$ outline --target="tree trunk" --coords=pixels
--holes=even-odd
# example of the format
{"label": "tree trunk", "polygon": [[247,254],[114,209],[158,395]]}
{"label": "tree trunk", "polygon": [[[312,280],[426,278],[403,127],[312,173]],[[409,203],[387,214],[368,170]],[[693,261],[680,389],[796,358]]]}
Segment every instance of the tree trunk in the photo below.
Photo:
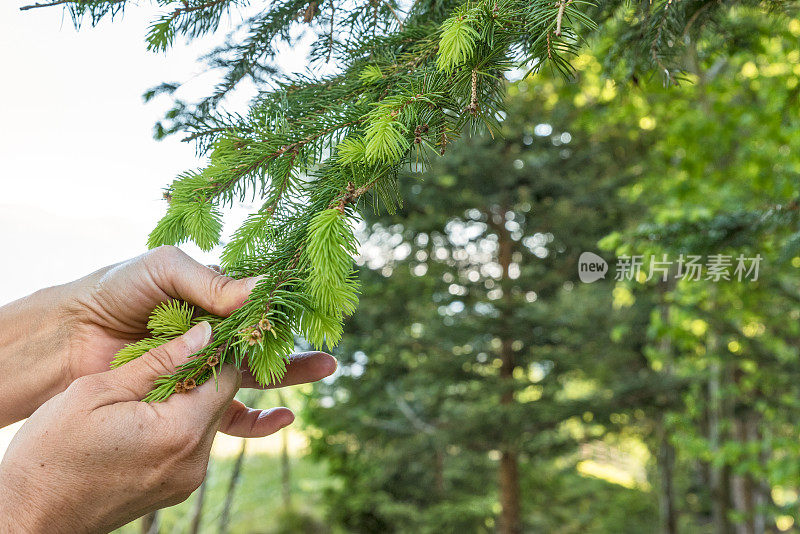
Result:
{"label": "tree trunk", "polygon": [[439,497],[443,497],[445,494],[444,469],[444,455],[441,449],[438,445],[434,444],[433,448],[434,452],[434,483],[436,492]]}
{"label": "tree trunk", "polygon": [[[754,510],[752,490],[752,481],[750,475],[745,474],[731,476],[731,498],[733,505],[739,516],[743,517],[743,520],[736,522],[735,529],[736,534],[754,534],[754,526],[753,524]],[[734,418],[734,429],[736,440],[743,444],[748,441],[747,429],[747,415]]]}
{"label": "tree trunk", "polygon": [[[281,477],[282,495],[284,506],[288,508],[292,506],[291,471],[291,463],[289,454],[288,433],[286,429],[280,431],[282,440],[281,453]],[[280,390],[275,390],[277,396],[278,402],[280,406],[286,406],[285,399]]]}
{"label": "tree trunk", "polygon": [[158,511],[154,511],[147,514],[141,518],[140,529],[141,534],[158,534],[159,530]]}
{"label": "tree trunk", "polygon": [[[512,336],[513,326],[513,319],[511,315],[513,304],[509,271],[512,261],[513,243],[504,220],[494,226],[498,236],[498,262],[502,269],[501,287],[503,291],[504,305],[500,313],[501,362],[500,373],[502,388],[500,402],[502,406],[509,406],[514,403],[513,376],[516,365]],[[519,479],[518,454],[514,443],[509,443],[507,439],[502,439],[500,445],[499,487],[501,511],[499,522],[499,533],[504,534],[522,534],[520,483]],[[503,208],[499,215],[503,219],[507,210]],[[494,215],[489,211],[489,221]]]}
{"label": "tree trunk", "polygon": [[518,460],[516,452],[509,450],[501,451],[500,468],[500,494],[501,514],[499,526],[499,532],[502,534],[522,534],[518,469]]}
{"label": "tree trunk", "polygon": [[[728,511],[729,479],[727,469],[710,465],[710,489],[712,505],[713,534],[729,534],[731,530],[727,517]],[[710,373],[708,385],[709,409],[709,444],[713,455],[719,451],[721,438],[720,433],[722,414],[722,405],[720,393],[721,364],[714,358],[710,365]],[[712,340],[710,354],[715,358],[716,343]]]}
{"label": "tree trunk", "polygon": [[198,534],[201,526],[205,495],[207,487],[207,482],[205,479],[200,487],[196,497],[195,505],[193,509],[192,518],[189,531],[190,534]]}
{"label": "tree trunk", "polygon": [[[767,515],[766,508],[770,502],[771,496],[771,489],[766,478],[762,478],[755,483],[754,494],[754,505],[755,509],[754,526],[754,530],[755,534],[765,534],[767,531]],[[771,450],[770,435],[768,430],[762,431],[760,423],[760,417],[755,413],[748,431],[751,440],[758,440],[761,444],[761,449],[760,460],[762,466],[766,464],[772,451]],[[770,531],[774,530],[774,523],[770,523]]]}
{"label": "tree trunk", "polygon": [[659,508],[661,519],[662,532],[665,534],[677,534],[677,513],[675,505],[674,490],[674,480],[675,452],[674,448],[668,441],[665,431],[662,426],[657,461],[659,476]]}
{"label": "tree trunk", "polygon": [[[664,534],[677,534],[678,513],[676,507],[674,490],[675,450],[669,440],[663,416],[659,424],[657,467],[659,474],[659,508],[661,523],[661,529]],[[669,272],[668,280],[659,282],[660,302],[660,313],[662,323],[666,325],[670,323],[671,309],[666,298],[667,293],[674,288],[676,278],[673,272]],[[673,345],[670,335],[664,335],[660,341],[660,349],[666,359],[666,364],[663,371],[666,376],[672,376],[673,358]]]}
{"label": "tree trunk", "polygon": [[[754,478],[752,474],[732,476],[731,495],[736,510],[746,519],[736,525],[736,534],[764,534],[766,530],[765,508],[769,494],[769,487],[765,480]],[[735,420],[735,428],[736,438],[743,444],[750,442],[762,442],[762,451],[759,458],[762,464],[766,462],[769,449],[768,445],[764,446],[764,440],[759,428],[760,424],[760,415],[753,410],[749,410],[740,417]]]}
{"label": "tree trunk", "polygon": [[241,447],[232,470],[226,495],[219,523],[219,534],[225,534],[228,532],[230,516],[230,512],[232,507],[234,495],[240,479],[242,467],[246,452],[246,440],[243,439]]}

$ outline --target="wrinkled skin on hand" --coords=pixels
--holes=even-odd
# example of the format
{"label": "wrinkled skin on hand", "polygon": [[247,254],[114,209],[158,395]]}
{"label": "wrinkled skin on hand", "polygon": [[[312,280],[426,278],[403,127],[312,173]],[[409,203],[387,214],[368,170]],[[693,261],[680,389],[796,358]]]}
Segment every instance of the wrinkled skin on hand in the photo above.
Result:
{"label": "wrinkled skin on hand", "polygon": [[[116,350],[147,335],[146,323],[153,307],[171,298],[184,300],[213,314],[225,316],[244,303],[256,280],[234,280],[199,264],[174,247],[163,247],[131,260],[98,271],[77,281],[45,290],[0,308],[0,364],[5,371],[0,377],[0,426],[30,416],[11,444],[0,465],[0,532],[106,532],[150,511],[182,501],[203,481],[214,435],[219,431],[242,437],[266,436],[293,422],[294,416],[288,409],[253,410],[233,398],[239,387],[258,387],[251,375],[224,364],[216,384],[212,381],[155,405],[141,402],[158,376],[171,373],[191,355],[209,342],[211,329],[207,322],[200,323],[184,335],[115,370],[107,370]],[[334,372],[337,362],[327,354],[316,352],[292,356],[280,387],[317,380]]]}

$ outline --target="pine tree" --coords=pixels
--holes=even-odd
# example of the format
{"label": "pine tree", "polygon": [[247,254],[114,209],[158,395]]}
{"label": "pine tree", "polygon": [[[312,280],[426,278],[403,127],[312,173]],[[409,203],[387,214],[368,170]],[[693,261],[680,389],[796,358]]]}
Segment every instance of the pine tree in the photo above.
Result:
{"label": "pine tree", "polygon": [[[680,392],[674,381],[655,381],[640,350],[650,309],[643,297],[635,309],[613,309],[613,277],[587,285],[579,281],[576,265],[582,251],[597,250],[597,240],[641,211],[618,196],[619,190],[636,178],[623,170],[651,148],[653,137],[628,138],[633,129],[612,120],[594,123],[606,103],[599,102],[576,110],[572,103],[583,87],[543,77],[513,86],[501,142],[482,135],[466,139],[433,165],[423,188],[413,180],[403,181],[405,205],[395,216],[366,216],[365,264],[360,270],[365,303],[349,322],[338,354],[341,374],[334,383],[318,383],[306,414],[319,431],[311,433],[311,449],[338,481],[325,493],[331,519],[353,532],[634,532],[651,530],[656,504],[651,495],[635,490],[618,492],[575,475],[580,442],[593,444],[616,431],[620,415],[645,427],[656,396]],[[624,518],[606,511],[624,508]]]}
{"label": "pine tree", "polygon": [[[358,290],[349,261],[356,245],[351,222],[368,203],[392,213],[400,202],[397,179],[399,169],[419,165],[444,152],[463,130],[496,129],[503,116],[504,73],[515,67],[533,71],[548,67],[569,77],[572,57],[600,21],[604,31],[619,35],[609,57],[633,76],[655,67],[671,84],[681,79],[671,60],[689,36],[709,31],[734,8],[791,7],[795,2],[646,1],[631,3],[619,0],[595,3],[578,0],[419,0],[401,7],[393,0],[276,0],[244,21],[207,59],[224,77],[209,96],[193,103],[178,101],[155,131],[158,137],[182,130],[209,159],[206,167],[180,175],[167,189],[168,209],[148,239],[148,246],[175,245],[190,239],[206,250],[219,243],[223,208],[248,195],[257,195],[264,203],[236,232],[221,256],[225,270],[236,277],[263,275],[247,304],[228,318],[214,319],[214,341],[172,376],[160,379],[148,400],[162,400],[174,392],[192,388],[213,376],[221,362],[248,363],[257,379],[265,384],[281,378],[296,333],[318,345],[335,345],[341,335],[343,318],[355,310]],[[148,50],[164,52],[177,37],[193,38],[217,31],[225,15],[246,5],[234,0],[158,0],[165,13],[153,23],[146,37]],[[335,66],[334,74],[280,76],[272,64],[281,43],[292,43],[299,27],[317,35],[308,58],[312,68],[330,62]],[[128,5],[127,0],[58,0],[21,9],[63,5],[76,25],[121,13]],[[228,113],[220,103],[245,79],[254,81],[261,91],[245,114]],[[153,329],[153,337],[126,348],[117,361],[127,361],[188,325],[184,322],[170,323],[169,332]],[[166,83],[146,93],[146,98],[175,91],[179,84]],[[166,308],[153,315],[156,322],[168,318]]]}

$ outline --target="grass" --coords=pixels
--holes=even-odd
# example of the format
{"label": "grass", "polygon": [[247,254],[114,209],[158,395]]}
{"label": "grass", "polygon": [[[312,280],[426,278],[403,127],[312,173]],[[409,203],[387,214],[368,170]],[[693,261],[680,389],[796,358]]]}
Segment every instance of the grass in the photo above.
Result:
{"label": "grass", "polygon": [[[276,455],[260,453],[246,455],[230,513],[229,534],[267,534],[283,532],[297,524],[297,514],[288,514],[282,499],[280,458]],[[291,458],[291,491],[293,508],[315,524],[322,520],[321,498],[327,482],[325,467],[302,457]],[[219,533],[219,522],[236,456],[213,457],[209,469],[200,533]],[[160,534],[185,533],[189,531],[196,500],[199,492],[195,492],[186,502],[161,511],[159,517]],[[136,521],[118,530],[122,534],[140,533],[140,523]],[[324,530],[320,524],[315,530]]]}

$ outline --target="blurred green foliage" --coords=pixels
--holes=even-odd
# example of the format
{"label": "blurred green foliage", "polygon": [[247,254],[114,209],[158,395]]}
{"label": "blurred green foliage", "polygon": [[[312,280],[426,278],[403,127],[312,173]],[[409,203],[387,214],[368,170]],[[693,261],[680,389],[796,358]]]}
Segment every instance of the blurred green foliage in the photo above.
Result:
{"label": "blurred green foliage", "polygon": [[[311,447],[339,482],[325,496],[329,519],[353,532],[657,532],[766,532],[791,529],[800,518],[797,508],[800,485],[800,365],[797,348],[800,334],[798,187],[800,183],[800,50],[800,22],[743,8],[732,12],[716,35],[685,45],[683,84],[663,89],[651,80],[628,79],[602,63],[614,42],[600,40],[576,60],[576,77],[570,83],[541,74],[512,86],[501,139],[472,137],[421,174],[403,180],[405,206],[397,216],[366,215],[363,233],[362,304],[342,342],[338,379],[318,386],[307,413],[316,427]],[[729,280],[683,280],[674,268],[680,255],[730,255]],[[610,262],[611,275],[590,285],[579,282],[577,258],[582,251],[597,251]],[[633,280],[613,280],[615,261],[626,255],[643,255],[642,274]],[[737,256],[762,258],[758,280],[735,278]],[[664,281],[648,259],[666,254],[675,264]]]}

